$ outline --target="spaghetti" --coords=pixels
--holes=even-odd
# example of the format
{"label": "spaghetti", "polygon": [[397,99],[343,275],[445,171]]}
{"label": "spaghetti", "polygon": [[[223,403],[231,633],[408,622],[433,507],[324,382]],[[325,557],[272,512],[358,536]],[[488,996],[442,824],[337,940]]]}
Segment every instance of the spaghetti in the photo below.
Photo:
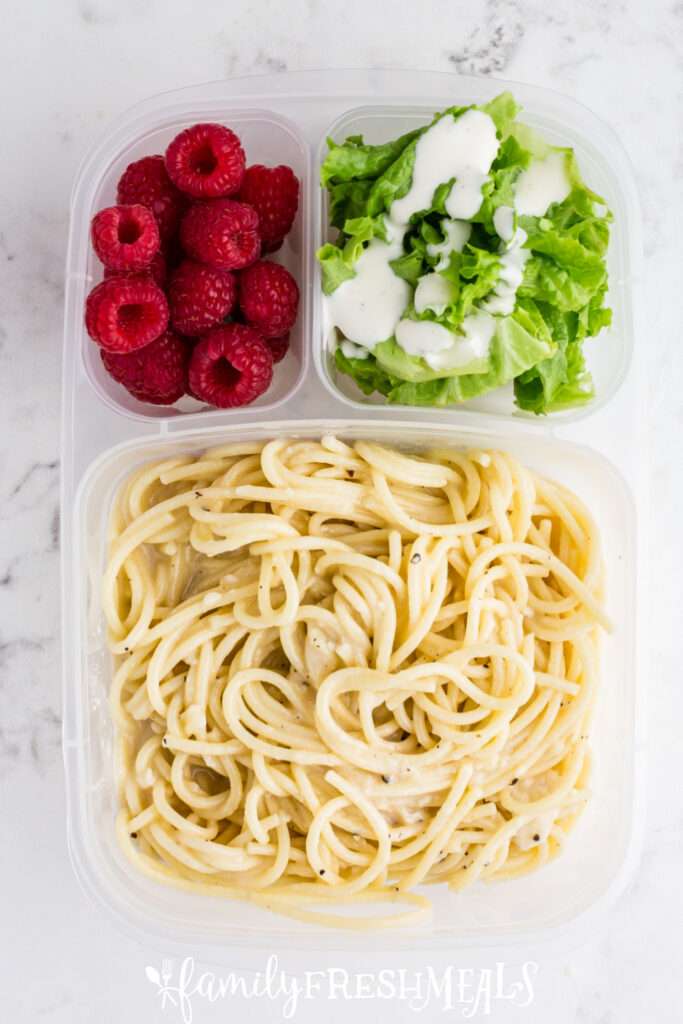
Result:
{"label": "spaghetti", "polygon": [[[116,831],[130,857],[151,876],[188,887],[248,899],[290,916],[346,927],[390,926],[423,917],[430,903],[415,887],[435,881],[458,891],[480,879],[512,878],[539,867],[558,853],[589,795],[588,728],[598,683],[597,636],[609,624],[602,606],[602,565],[598,534],[587,510],[571,492],[534,474],[503,452],[436,450],[418,456],[362,441],[348,444],[329,436],[317,441],[288,439],[230,445],[145,466],[122,486],[112,516],[102,598],[116,667],[111,700],[118,733],[120,805]],[[370,919],[331,912],[332,903],[406,903],[408,908]]]}

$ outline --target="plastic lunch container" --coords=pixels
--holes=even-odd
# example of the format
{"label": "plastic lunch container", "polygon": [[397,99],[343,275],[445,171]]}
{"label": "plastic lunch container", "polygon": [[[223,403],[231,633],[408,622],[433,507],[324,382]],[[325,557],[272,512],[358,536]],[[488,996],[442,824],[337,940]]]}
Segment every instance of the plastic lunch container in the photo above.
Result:
{"label": "plastic lunch container", "polygon": [[[73,191],[67,273],[64,347],[62,497],[64,744],[68,800],[68,837],[75,872],[95,901],[136,934],[164,945],[262,950],[437,951],[478,948],[496,953],[569,935],[578,939],[601,920],[623,887],[636,861],[640,826],[638,786],[641,737],[638,678],[640,620],[638,597],[644,586],[637,523],[643,500],[639,428],[643,387],[633,346],[633,307],[640,249],[638,204],[629,164],[611,129],[583,107],[553,92],[495,80],[429,72],[337,70],[252,77],[199,86],[151,99],[125,114],[83,163]],[[602,685],[593,732],[594,768],[593,797],[561,857],[533,875],[511,882],[476,886],[461,895],[430,887],[435,909],[431,924],[390,932],[345,933],[298,923],[250,905],[181,891],[149,880],[130,864],[116,843],[113,729],[107,704],[111,670],[99,600],[109,510],[116,488],[135,467],[147,461],[232,440],[283,436],[316,437],[329,430],[350,439],[368,437],[415,450],[430,444],[503,447],[537,470],[574,488],[596,516],[603,540],[608,578],[607,605],[616,629],[604,644]],[[316,176],[326,137],[363,132],[370,141],[393,137],[450,103],[483,102],[508,87],[524,108],[523,117],[553,141],[574,146],[586,181],[605,197],[616,216],[609,258],[614,326],[588,347],[599,398],[587,408],[539,419],[513,412],[510,395],[495,395],[445,410],[408,410],[360,401],[336,376],[326,349],[314,252],[324,235],[325,207]],[[83,327],[83,304],[97,273],[87,230],[95,210],[114,201],[115,181],[129,161],[163,149],[173,135],[192,122],[212,119],[231,125],[242,137],[250,162],[290,163],[302,181],[300,215],[281,257],[301,282],[302,308],[289,355],[278,368],[271,391],[246,409],[202,411],[190,400],[176,410],[140,405],[104,375]]]}

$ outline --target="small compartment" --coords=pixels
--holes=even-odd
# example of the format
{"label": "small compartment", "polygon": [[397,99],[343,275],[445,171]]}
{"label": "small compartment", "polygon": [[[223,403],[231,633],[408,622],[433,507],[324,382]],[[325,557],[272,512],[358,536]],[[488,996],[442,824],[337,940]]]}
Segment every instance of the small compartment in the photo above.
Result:
{"label": "small compartment", "polygon": [[[628,161],[612,130],[586,109],[565,98],[508,83],[454,78],[450,92],[420,100],[360,106],[345,113],[328,127],[319,146],[314,174],[317,174],[327,151],[326,138],[342,143],[348,136],[361,135],[372,145],[388,141],[429,122],[435,112],[454,104],[484,103],[507,88],[523,107],[518,119],[541,132],[551,144],[573,147],[585,182],[605,199],[614,216],[608,253],[609,290],[607,303],[613,310],[612,326],[585,342],[584,352],[595,383],[596,397],[586,406],[550,414],[553,422],[569,423],[590,415],[609,402],[624,380],[631,360],[633,345],[633,314],[631,298],[638,223],[637,209]],[[338,372],[334,362],[334,344],[326,317],[318,273],[317,317],[314,327],[314,362],[327,389],[347,406],[368,412],[369,408],[412,409],[416,407],[388,404],[382,395],[364,396],[352,379]],[[445,417],[478,414],[536,420],[533,414],[516,409],[511,385],[466,402],[436,410],[426,407],[420,411]],[[319,189],[316,211],[316,248],[333,238],[336,230],[329,228],[327,191]]]}
{"label": "small compartment", "polygon": [[[65,751],[68,779],[68,830],[73,861],[80,880],[102,908],[154,940],[181,943],[192,949],[209,945],[283,953],[289,950],[407,951],[506,946],[527,942],[545,942],[611,902],[623,884],[633,854],[636,678],[635,637],[635,521],[631,494],[611,462],[588,448],[523,430],[454,428],[412,422],[308,420],[232,426],[129,441],[103,453],[87,471],[77,495],[73,516],[66,520],[64,581],[65,677],[68,681],[65,715]],[[142,463],[230,441],[288,436],[313,438],[332,431],[347,440],[365,438],[418,451],[430,445],[458,447],[489,446],[508,450],[533,469],[574,489],[594,515],[601,533],[607,574],[607,607],[615,628],[603,647],[601,684],[592,735],[594,758],[593,797],[560,858],[526,878],[487,885],[480,883],[460,896],[434,886],[427,890],[434,903],[434,922],[421,928],[376,934],[333,932],[272,915],[254,906],[162,886],[138,872],[119,849],[113,829],[117,798],[114,780],[113,727],[108,705],[111,670],[98,591],[105,558],[107,520],[113,496],[124,478]]]}
{"label": "small compartment", "polygon": [[[119,132],[108,138],[83,166],[74,190],[70,247],[67,275],[70,298],[66,332],[67,343],[78,346],[87,378],[101,400],[117,412],[136,420],[165,420],[182,416],[188,425],[218,414],[225,416],[251,410],[262,412],[278,407],[292,396],[302,381],[307,367],[311,311],[307,269],[311,244],[309,233],[309,148],[296,127],[286,119],[272,112],[253,109],[232,108],[224,102],[217,110],[215,104],[185,105],[184,109],[161,110],[140,122],[130,118]],[[142,404],[110,377],[103,367],[98,346],[88,337],[83,320],[85,299],[90,290],[102,277],[102,268],[90,244],[89,227],[92,216],[100,209],[116,203],[116,184],[128,164],[144,156],[164,152],[172,138],[183,129],[201,120],[216,120],[234,129],[240,137],[247,156],[247,164],[262,163],[268,165],[289,164],[301,182],[299,209],[291,231],[280,250],[271,257],[288,268],[299,284],[301,296],[298,319],[290,336],[290,349],[283,361],[275,365],[272,383],[266,393],[245,409],[214,410],[187,396],[171,407]]]}

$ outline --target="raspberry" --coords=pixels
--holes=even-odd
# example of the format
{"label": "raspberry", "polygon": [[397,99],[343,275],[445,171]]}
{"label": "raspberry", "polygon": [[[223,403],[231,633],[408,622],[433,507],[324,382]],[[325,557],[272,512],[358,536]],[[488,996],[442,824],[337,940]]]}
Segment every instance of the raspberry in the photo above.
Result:
{"label": "raspberry", "polygon": [[271,352],[274,363],[279,363],[284,357],[289,349],[289,332],[283,336],[275,338],[266,338],[264,339]]}
{"label": "raspberry", "polygon": [[[167,272],[166,261],[163,253],[160,251],[155,254],[149,267],[145,272],[150,274],[156,284],[163,289],[166,281]],[[105,280],[114,277],[126,277],[137,276],[139,272],[135,271],[117,271],[105,267],[103,276]]]}
{"label": "raspberry", "polygon": [[167,291],[171,324],[178,331],[187,335],[199,335],[221,322],[232,310],[236,297],[236,284],[233,275],[226,271],[217,270],[185,259],[170,275]]}
{"label": "raspberry", "polygon": [[292,275],[283,266],[261,259],[239,275],[239,304],[246,321],[257,328],[265,338],[277,338],[287,333],[293,325],[297,316],[299,297],[299,289]]}
{"label": "raspberry", "polygon": [[238,198],[253,207],[257,211],[263,252],[271,252],[278,248],[291,227],[298,208],[299,182],[290,167],[283,165],[271,168],[261,165],[253,165],[246,170]]}
{"label": "raspberry", "polygon": [[271,382],[273,365],[272,355],[258,331],[246,325],[233,323],[211,329],[196,345],[191,357],[189,371],[189,391],[198,399],[220,408],[226,408],[246,405],[265,392]]}
{"label": "raspberry", "polygon": [[258,231],[258,217],[255,211],[245,204],[229,199],[221,199],[194,204],[182,220],[180,230],[181,243],[187,254],[196,260],[220,270],[235,270],[247,266],[258,258],[260,251],[260,237]]}
{"label": "raspberry", "polygon": [[96,214],[92,221],[91,228],[92,243],[97,256],[106,267],[113,270],[140,271],[148,268],[155,254],[159,250],[160,240],[158,228],[152,212],[141,204],[108,207]]}
{"label": "raspberry", "polygon": [[112,352],[127,353],[147,345],[162,334],[168,325],[168,307],[165,295],[148,274],[126,277],[113,277],[103,281],[90,292],[86,302],[85,320],[88,335],[103,348]]}
{"label": "raspberry", "polygon": [[162,242],[166,242],[176,231],[187,201],[171,181],[166,170],[164,159],[160,154],[143,158],[128,165],[118,184],[116,201],[120,204],[140,204],[150,209],[155,217]]}
{"label": "raspberry", "polygon": [[238,136],[228,128],[218,124],[206,123],[195,125],[183,131],[173,139],[166,151],[165,162],[168,175],[179,189],[197,198],[212,198],[231,195],[239,190],[245,170],[245,155]]}
{"label": "raspberry", "polygon": [[184,395],[187,384],[187,373],[190,348],[187,342],[171,331],[166,332],[143,348],[130,353],[124,354],[101,351],[102,362],[110,375],[140,401],[156,404],[172,404]]}
{"label": "raspberry", "polygon": [[174,269],[182,262],[185,257],[178,233],[175,233],[166,243],[164,247],[164,254],[168,271]]}

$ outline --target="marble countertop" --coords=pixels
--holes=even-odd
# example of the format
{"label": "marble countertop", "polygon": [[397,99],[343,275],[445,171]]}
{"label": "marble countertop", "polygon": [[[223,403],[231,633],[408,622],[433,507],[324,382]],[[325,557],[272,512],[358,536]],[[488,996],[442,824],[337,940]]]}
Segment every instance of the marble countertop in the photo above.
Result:
{"label": "marble countertop", "polygon": [[[683,359],[679,321],[682,156],[675,139],[680,126],[683,5],[675,0],[506,0],[373,3],[366,0],[208,0],[190,5],[177,0],[10,0],[4,5],[0,68],[3,143],[0,164],[0,398],[3,432],[0,460],[0,763],[3,841],[0,845],[4,942],[0,968],[2,1003],[6,1019],[64,1024],[182,1019],[170,1005],[164,1011],[144,966],[160,963],[158,953],[123,936],[85,899],[70,868],[64,830],[64,782],[60,748],[59,597],[59,408],[63,275],[70,188],[78,162],[113,117],[138,100],[164,90],[238,74],[353,65],[415,67],[504,77],[560,90],[585,103],[617,130],[632,160],[642,201],[645,235],[644,293],[648,299],[637,342],[649,349],[645,429],[652,503],[651,570],[657,604],[650,628],[651,652],[647,660],[649,767],[645,790],[648,819],[641,867],[604,928],[580,949],[540,956],[532,1005],[494,1004],[489,1020],[600,1024],[674,1019],[679,993],[683,809],[675,780],[679,763],[677,636],[683,607],[673,567],[681,562],[678,522],[683,501],[678,438],[683,427]],[[365,1019],[412,1020],[416,1012],[404,1001],[378,1003],[310,1000],[300,1004],[294,1019],[342,1021],[351,1013]],[[256,1021],[279,1018],[281,1003],[231,1001],[195,1003],[193,1020],[204,1022],[251,1014]]]}

